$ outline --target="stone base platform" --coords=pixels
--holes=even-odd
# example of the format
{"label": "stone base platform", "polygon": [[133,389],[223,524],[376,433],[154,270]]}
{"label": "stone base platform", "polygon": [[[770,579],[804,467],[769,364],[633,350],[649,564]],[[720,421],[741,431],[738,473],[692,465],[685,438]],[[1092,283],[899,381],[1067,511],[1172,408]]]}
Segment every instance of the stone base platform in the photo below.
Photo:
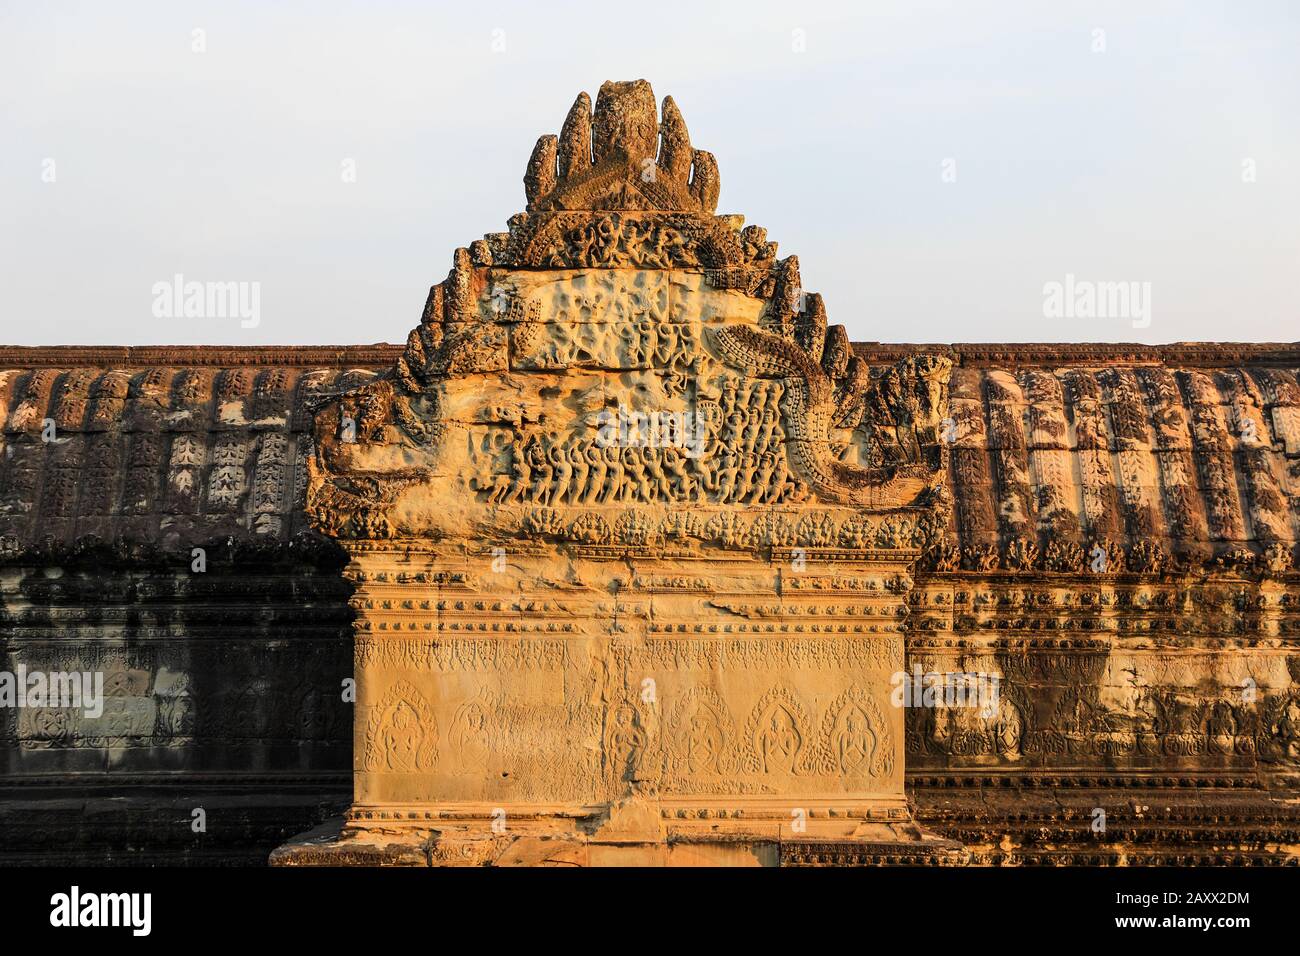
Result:
{"label": "stone base platform", "polygon": [[337,818],[277,848],[269,859],[272,866],[596,866],[635,867],[881,865],[965,865],[970,855],[960,843],[934,836],[910,821],[809,820],[803,833],[791,834],[790,827],[756,822],[695,820],[665,825],[644,806],[624,804],[586,825],[532,824],[497,833],[483,823],[467,826],[449,820],[447,825],[360,825]]}

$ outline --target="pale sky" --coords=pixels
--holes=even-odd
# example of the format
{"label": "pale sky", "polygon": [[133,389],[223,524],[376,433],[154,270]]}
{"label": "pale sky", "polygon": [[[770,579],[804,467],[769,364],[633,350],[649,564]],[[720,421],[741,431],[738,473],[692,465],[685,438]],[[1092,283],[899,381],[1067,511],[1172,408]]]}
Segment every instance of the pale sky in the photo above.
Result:
{"label": "pale sky", "polygon": [[[550,3],[218,2],[0,3],[0,277],[5,313],[0,344],[342,344],[401,341],[418,321],[429,286],[445,277],[454,248],[497,230],[524,205],[522,173],[537,136],[557,131],[578,90],[595,94],[602,80],[645,78],[680,106],[695,145],[717,155],[723,182],[719,212],[742,213],[800,261],[805,289],[823,293],[830,316],[860,342],[1300,340],[1295,288],[1300,249],[1300,2],[922,2]],[[260,283],[260,324],[244,329],[237,317],[157,318],[152,286],[179,273],[188,281]],[[1150,319],[1044,317],[1045,283],[1075,281],[1150,283]]]}

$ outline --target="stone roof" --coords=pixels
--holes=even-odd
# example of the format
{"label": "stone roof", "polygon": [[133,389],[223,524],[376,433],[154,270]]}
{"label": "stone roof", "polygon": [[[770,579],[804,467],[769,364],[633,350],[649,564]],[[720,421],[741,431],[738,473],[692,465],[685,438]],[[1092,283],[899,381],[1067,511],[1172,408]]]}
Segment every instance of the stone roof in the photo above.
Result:
{"label": "stone roof", "polygon": [[[853,350],[869,364],[882,366],[921,351],[951,356],[949,485],[953,496],[951,552],[939,562],[946,569],[1082,571],[1097,547],[1135,571],[1156,571],[1184,559],[1284,569],[1292,564],[1300,526],[1300,344],[1060,345],[858,345]],[[371,379],[402,354],[397,344],[341,347],[0,348],[0,539],[9,553],[52,544],[122,540],[172,550],[222,536],[278,543],[306,531],[303,503],[311,405]]]}
{"label": "stone roof", "polygon": [[0,540],[9,553],[94,540],[183,549],[220,537],[283,542],[307,529],[302,512],[309,412],[312,400],[352,388],[390,366],[401,350],[393,345],[343,348],[45,348],[0,350]]}
{"label": "stone roof", "polygon": [[1285,571],[1292,565],[1300,521],[1300,393],[1293,354],[1289,366],[1257,346],[1222,346],[1148,351],[1121,358],[1118,348],[1093,349],[1089,356],[1016,360],[1016,352],[986,360],[972,356],[953,370],[949,394],[953,439],[948,472],[963,566],[971,570],[1039,568],[1063,572],[1083,571],[1103,551],[1109,564],[1132,571],[1155,572],[1177,565],[1224,564],[1240,571]]}

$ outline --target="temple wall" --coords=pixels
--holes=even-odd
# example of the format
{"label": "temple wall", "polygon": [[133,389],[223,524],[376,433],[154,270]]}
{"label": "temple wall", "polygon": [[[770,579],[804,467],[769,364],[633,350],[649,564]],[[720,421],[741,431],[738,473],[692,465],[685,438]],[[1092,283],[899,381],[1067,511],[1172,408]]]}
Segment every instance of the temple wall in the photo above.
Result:
{"label": "temple wall", "polygon": [[[541,135],[524,170],[525,209],[455,253],[402,348],[0,349],[0,856],[13,860],[255,861],[406,864],[1279,863],[1300,860],[1300,349],[1295,345],[854,345],[763,228],[719,211],[718,160],[693,144],[677,105],[636,79],[578,95],[557,134]],[[104,682],[91,711],[29,694],[27,674],[65,685],[73,672]],[[279,843],[333,814],[336,832]]]}
{"label": "temple wall", "polygon": [[[923,558],[906,610],[906,670],[996,673],[1011,709],[996,722],[925,707],[904,712],[907,793],[927,826],[965,841],[979,861],[1260,860],[1299,842],[1295,811],[1300,589],[1292,566],[1297,517],[1294,371],[1273,366],[1224,371],[1227,355],[1180,355],[1171,369],[1159,355],[1124,356],[1130,367],[1102,373],[1083,356],[1064,356],[1080,367],[1060,369],[1025,352],[992,355],[956,350],[952,415],[960,427],[947,461],[954,503],[949,552]],[[272,468],[280,434],[290,463],[309,423],[307,384],[341,394],[397,352],[340,354],[337,367],[289,366],[287,380],[268,370],[269,356],[187,372],[180,354],[147,356],[171,369],[67,367],[65,352],[1,373],[5,427],[0,468],[0,519],[6,527],[0,581],[0,669],[102,670],[108,697],[102,718],[0,707],[0,840],[6,860],[127,859],[250,860],[347,804],[353,793],[353,704],[342,702],[339,683],[353,673],[353,586],[342,571],[347,558],[306,534],[295,467]],[[236,391],[284,393],[287,413],[234,416],[223,382]],[[1258,449],[1241,444],[1232,390],[1244,381],[1256,387]],[[52,417],[65,444],[45,448],[39,430]],[[208,571],[191,572],[189,544],[206,546]],[[860,353],[883,365],[899,355],[881,346]],[[208,811],[206,835],[191,830],[196,806]],[[1107,571],[1092,571],[1092,548],[1102,543]],[[1108,814],[1108,836],[1092,830],[1098,808]],[[688,601],[673,625],[696,623]],[[127,383],[111,416],[106,409],[120,381]],[[226,461],[232,440],[244,448],[237,464]],[[191,388],[196,374],[209,390],[202,399]],[[482,677],[480,662],[457,673]]]}
{"label": "temple wall", "polygon": [[919,774],[956,777],[990,771],[1030,774],[1075,771],[1111,776],[1200,778],[1255,782],[1296,772],[1300,726],[1296,701],[1300,656],[1292,642],[1277,638],[1279,626],[1294,627],[1294,610],[1283,620],[1236,611],[1245,605],[1297,607],[1297,588],[1243,580],[1210,582],[1132,580],[1122,583],[1068,582],[953,575],[928,577],[918,586],[908,644],[909,664],[925,671],[990,673],[1000,677],[1004,699],[998,721],[961,721],[966,712],[923,709],[910,712],[908,766]]}
{"label": "temple wall", "polygon": [[[178,573],[164,561],[130,560],[104,548],[42,566],[9,563],[0,572],[0,620],[5,628],[0,671],[53,674],[83,672],[102,678],[102,700],[79,707],[0,707],[0,842],[7,857],[55,859],[257,861],[282,839],[314,824],[348,794],[352,705],[342,700],[343,680],[351,676],[351,610],[337,555],[323,552],[313,560],[251,548],[228,556],[215,555],[205,574]],[[195,809],[203,810],[202,829],[197,831]]]}
{"label": "temple wall", "polygon": [[[82,349],[16,350],[34,366],[0,373],[0,443],[0,673],[94,674],[103,680],[102,714],[66,707],[0,707],[0,851],[7,860],[263,862],[270,849],[345,805],[350,792],[352,704],[343,702],[343,681],[352,677],[350,584],[341,575],[346,556],[308,531],[301,515],[303,409],[316,390],[348,377],[343,369],[295,367],[293,358],[228,350],[152,350],[141,354],[145,367],[130,367],[130,350],[99,350],[98,362],[127,362],[128,368],[65,367]],[[226,364],[213,368],[204,359],[218,355]]]}

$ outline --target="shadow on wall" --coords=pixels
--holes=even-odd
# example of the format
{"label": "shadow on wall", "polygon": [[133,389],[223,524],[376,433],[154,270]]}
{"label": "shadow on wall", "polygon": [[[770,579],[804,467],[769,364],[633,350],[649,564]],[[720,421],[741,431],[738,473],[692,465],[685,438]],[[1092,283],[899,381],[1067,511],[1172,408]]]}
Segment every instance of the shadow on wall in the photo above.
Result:
{"label": "shadow on wall", "polygon": [[269,545],[215,539],[184,554],[93,542],[12,552],[0,558],[0,855],[6,863],[264,862],[271,848],[345,807],[350,795],[352,704],[344,683],[352,676],[351,585],[341,574],[346,558],[338,548],[312,534]]}

